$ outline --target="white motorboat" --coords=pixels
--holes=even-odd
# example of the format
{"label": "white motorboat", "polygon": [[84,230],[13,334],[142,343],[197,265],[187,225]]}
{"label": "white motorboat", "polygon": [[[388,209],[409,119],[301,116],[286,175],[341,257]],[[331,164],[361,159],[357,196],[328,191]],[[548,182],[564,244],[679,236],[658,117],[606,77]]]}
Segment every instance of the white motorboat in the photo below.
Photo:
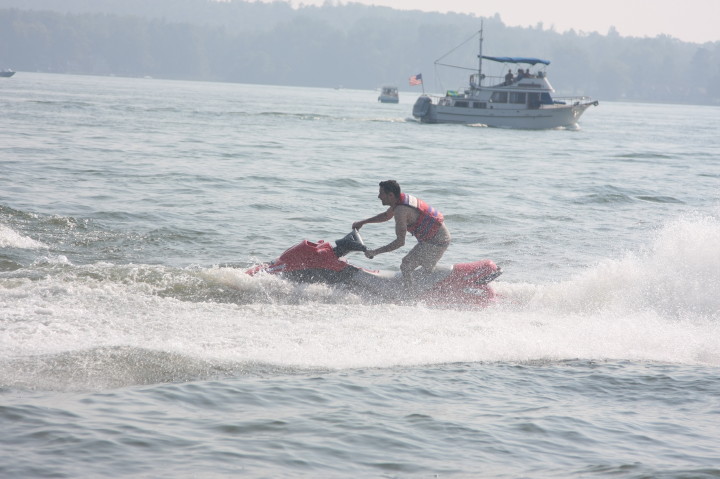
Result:
{"label": "white motorboat", "polygon": [[[597,106],[599,102],[588,97],[553,97],[554,90],[549,82],[544,68],[551,63],[543,59],[523,57],[495,57],[482,55],[482,39],[482,29],[478,32],[480,49],[477,73],[470,74],[469,87],[459,91],[447,91],[444,97],[424,94],[418,98],[413,108],[413,116],[424,123],[447,123],[480,124],[492,127],[499,127],[523,129],[549,129],[563,127],[576,127],[579,118],[592,105]],[[535,68],[534,73],[527,69],[518,69],[518,74],[513,74],[511,70],[503,77],[485,76],[482,72],[482,59],[499,63],[517,65],[529,65]]]}
{"label": "white motorboat", "polygon": [[380,94],[377,101],[384,103],[398,103],[399,99],[398,88],[394,86],[383,86]]}

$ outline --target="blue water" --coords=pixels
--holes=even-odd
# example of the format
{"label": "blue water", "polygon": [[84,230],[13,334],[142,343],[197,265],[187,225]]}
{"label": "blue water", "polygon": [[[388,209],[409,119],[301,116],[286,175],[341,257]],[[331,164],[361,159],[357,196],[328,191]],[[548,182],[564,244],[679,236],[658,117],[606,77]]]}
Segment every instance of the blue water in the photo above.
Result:
{"label": "blue water", "polygon": [[[695,478],[720,477],[720,139],[720,107],[603,102],[586,112],[576,130],[520,131],[461,125],[423,125],[410,118],[417,92],[402,92],[400,105],[378,104],[376,92],[20,73],[0,83],[0,335],[0,477],[529,477]],[[348,233],[352,222],[381,212],[376,183],[389,177],[443,211],[454,241],[442,261],[447,264],[491,258],[506,271],[494,284],[502,301],[482,311],[371,303],[347,291],[244,274],[245,268],[272,259],[300,239],[333,241]],[[371,259],[350,255],[351,263],[396,271],[406,248]],[[364,226],[364,241],[378,248],[394,238],[390,223]]]}

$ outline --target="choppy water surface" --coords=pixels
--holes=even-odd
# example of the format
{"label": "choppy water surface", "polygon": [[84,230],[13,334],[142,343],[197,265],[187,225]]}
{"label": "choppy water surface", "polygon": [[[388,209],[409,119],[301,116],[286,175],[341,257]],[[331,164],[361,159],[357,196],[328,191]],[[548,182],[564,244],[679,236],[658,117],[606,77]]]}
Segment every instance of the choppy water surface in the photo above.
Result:
{"label": "choppy water surface", "polygon": [[[0,477],[485,477],[720,477],[720,294],[720,110],[715,107],[602,103],[585,114],[579,130],[519,131],[456,125],[422,125],[409,118],[416,93],[402,92],[399,106],[376,103],[377,92],[27,74],[0,83],[0,347]],[[455,239],[443,263],[492,258],[506,273],[494,283],[503,300],[481,312],[369,302],[347,291],[244,274],[246,267],[271,259],[302,238],[334,240],[348,232],[352,222],[380,212],[376,183],[390,177],[443,211]],[[373,268],[397,270],[403,250],[369,260],[357,254],[350,261]],[[392,226],[382,224],[363,227],[364,241],[375,248],[392,240]]]}

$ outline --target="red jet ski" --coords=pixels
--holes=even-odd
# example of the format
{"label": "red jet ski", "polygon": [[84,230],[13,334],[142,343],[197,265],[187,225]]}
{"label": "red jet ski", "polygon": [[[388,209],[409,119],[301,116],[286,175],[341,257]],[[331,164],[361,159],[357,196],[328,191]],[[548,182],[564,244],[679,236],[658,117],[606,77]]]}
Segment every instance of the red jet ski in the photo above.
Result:
{"label": "red jet ski", "polygon": [[403,280],[401,273],[374,271],[349,264],[343,256],[353,251],[366,251],[366,247],[358,231],[354,230],[343,238],[335,242],[335,247],[322,240],[315,242],[305,240],[285,251],[280,257],[268,264],[262,264],[248,270],[247,274],[254,275],[262,273],[279,275],[292,281],[310,283],[324,283],[349,289],[375,302],[421,302],[434,306],[483,307],[496,300],[496,294],[489,284],[503,272],[491,259],[445,266],[437,266],[433,272],[427,274],[421,270],[413,272],[409,287]]}

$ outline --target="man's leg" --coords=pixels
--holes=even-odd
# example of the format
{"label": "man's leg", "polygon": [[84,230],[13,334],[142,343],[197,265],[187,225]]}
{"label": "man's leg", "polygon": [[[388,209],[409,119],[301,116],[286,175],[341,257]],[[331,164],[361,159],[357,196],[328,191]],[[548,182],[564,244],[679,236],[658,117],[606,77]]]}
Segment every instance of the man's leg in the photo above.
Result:
{"label": "man's leg", "polygon": [[426,273],[432,272],[437,264],[444,254],[448,247],[448,244],[442,245],[426,244],[423,245],[423,250],[421,256],[421,261],[420,265]]}
{"label": "man's leg", "polygon": [[403,279],[407,282],[411,281],[411,275],[413,271],[419,267],[423,268],[424,272],[432,272],[434,268],[441,258],[449,245],[434,245],[427,243],[422,243],[418,242],[412,249],[403,259],[400,268],[403,275]]}

